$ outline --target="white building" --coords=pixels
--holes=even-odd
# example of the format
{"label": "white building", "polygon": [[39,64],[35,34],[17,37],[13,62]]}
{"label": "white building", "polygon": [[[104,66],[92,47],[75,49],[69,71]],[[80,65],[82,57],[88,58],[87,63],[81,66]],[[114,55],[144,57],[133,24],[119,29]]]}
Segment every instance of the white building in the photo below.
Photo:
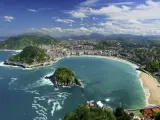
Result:
{"label": "white building", "polygon": [[104,104],[103,106],[103,103],[100,101],[97,102],[98,107],[103,108]]}

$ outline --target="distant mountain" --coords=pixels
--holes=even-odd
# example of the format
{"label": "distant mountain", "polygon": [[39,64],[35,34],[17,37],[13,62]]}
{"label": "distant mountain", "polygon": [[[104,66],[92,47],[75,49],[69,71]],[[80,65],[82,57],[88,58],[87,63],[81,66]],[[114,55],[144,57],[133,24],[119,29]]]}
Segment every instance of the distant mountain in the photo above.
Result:
{"label": "distant mountain", "polygon": [[93,33],[89,35],[72,36],[62,37],[56,39],[65,40],[103,40],[107,39],[111,40],[115,40],[119,39],[120,41],[120,39],[127,40],[138,40],[153,39],[160,39],[160,36],[146,36],[138,35],[124,34],[118,34],[106,35],[106,36],[101,34],[95,33]]}
{"label": "distant mountain", "polygon": [[106,37],[104,35],[96,33],[91,33],[93,34],[87,35],[73,36],[67,36],[66,38],[66,36],[58,38],[56,39],[65,40],[98,40],[103,39]]}
{"label": "distant mountain", "polygon": [[3,41],[4,41],[10,37],[6,36],[0,36],[0,42]]}
{"label": "distant mountain", "polygon": [[11,37],[2,43],[0,45],[0,49],[22,49],[28,46],[34,46],[47,45],[54,44],[58,42],[56,39],[50,36],[39,34],[25,34],[23,35],[22,35]]}

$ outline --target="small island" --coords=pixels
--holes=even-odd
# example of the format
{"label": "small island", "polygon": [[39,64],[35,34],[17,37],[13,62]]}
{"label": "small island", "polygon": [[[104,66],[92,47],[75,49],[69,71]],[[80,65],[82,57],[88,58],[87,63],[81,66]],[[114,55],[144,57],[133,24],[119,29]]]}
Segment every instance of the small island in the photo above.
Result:
{"label": "small island", "polygon": [[50,60],[51,62],[49,55],[46,54],[48,53],[44,52],[46,51],[42,49],[34,46],[27,46],[29,47],[25,47],[21,53],[20,51],[20,53],[9,58],[8,60],[4,61],[4,64],[9,65],[15,66],[19,66],[25,68],[31,68],[41,66],[49,65],[51,63]]}
{"label": "small island", "polygon": [[52,76],[46,77],[46,79],[50,79],[53,84],[57,87],[64,86],[70,86],[77,85],[83,87],[83,83],[82,85],[81,81],[78,80],[75,76],[73,72],[69,69],[64,67],[59,67],[61,68],[57,68]]}

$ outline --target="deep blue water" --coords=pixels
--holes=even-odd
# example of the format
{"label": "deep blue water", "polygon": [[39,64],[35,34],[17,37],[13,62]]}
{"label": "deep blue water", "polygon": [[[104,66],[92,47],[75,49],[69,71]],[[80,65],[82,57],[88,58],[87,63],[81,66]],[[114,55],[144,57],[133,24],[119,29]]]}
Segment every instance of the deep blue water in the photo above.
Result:
{"label": "deep blue water", "polygon": [[[2,65],[2,61],[6,59],[15,52],[4,51],[0,51],[0,116],[1,120],[58,120],[63,119],[66,112],[70,112],[76,108],[78,104],[86,104],[87,102],[92,100],[97,101],[101,101],[113,107],[119,106],[121,104],[126,108],[133,108],[137,107],[144,106],[144,94],[138,79],[138,75],[135,69],[131,66],[127,64],[117,61],[112,60],[108,60],[101,58],[82,57],[78,57],[66,58],[61,60],[57,63],[53,65],[46,67],[41,68],[37,68],[30,70],[25,70],[21,68],[17,67],[7,67]],[[78,87],[66,88],[62,88],[56,89],[50,81],[44,79],[45,75],[53,73],[54,69],[61,66],[67,67],[73,70],[76,75],[78,79],[84,80],[85,88],[83,89]]]}

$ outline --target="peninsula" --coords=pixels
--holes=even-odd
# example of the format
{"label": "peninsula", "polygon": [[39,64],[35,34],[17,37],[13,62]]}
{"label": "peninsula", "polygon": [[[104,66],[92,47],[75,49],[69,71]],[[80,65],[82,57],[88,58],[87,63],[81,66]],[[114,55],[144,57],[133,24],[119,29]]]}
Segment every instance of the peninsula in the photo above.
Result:
{"label": "peninsula", "polygon": [[74,74],[70,69],[63,67],[59,67],[61,68],[57,68],[52,76],[46,77],[46,79],[50,79],[52,83],[55,83],[53,84],[57,87],[62,86],[70,86],[74,85],[83,86],[81,82],[81,81],[78,80]]}
{"label": "peninsula", "polygon": [[34,67],[43,66],[47,65],[51,63],[50,60],[49,54],[48,56],[45,51],[45,50],[42,49],[37,47],[29,46],[27,47],[25,47],[21,53],[20,51],[20,53],[9,58],[8,60],[4,61],[4,64],[8,65],[19,66],[25,68],[30,68]]}

